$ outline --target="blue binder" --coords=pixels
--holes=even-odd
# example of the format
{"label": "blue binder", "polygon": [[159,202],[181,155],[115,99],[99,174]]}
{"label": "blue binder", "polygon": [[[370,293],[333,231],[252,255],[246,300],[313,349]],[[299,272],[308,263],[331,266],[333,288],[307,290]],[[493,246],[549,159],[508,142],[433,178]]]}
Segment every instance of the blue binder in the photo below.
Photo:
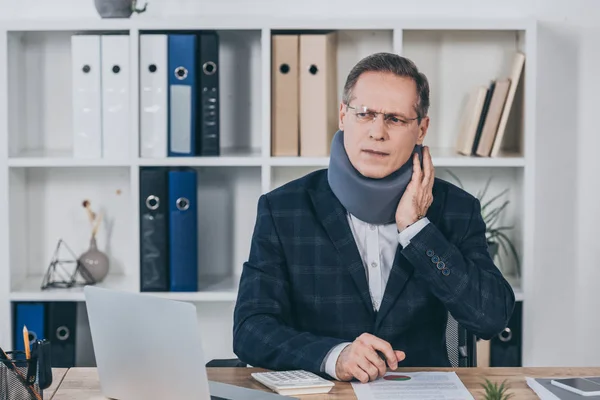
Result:
{"label": "blue binder", "polygon": [[27,326],[29,334],[30,343],[36,340],[40,340],[45,338],[45,305],[42,303],[27,303],[17,303],[15,306],[15,323],[14,330],[15,334],[13,339],[15,350],[20,351],[24,351],[23,326]]}
{"label": "blue binder", "polygon": [[168,156],[177,157],[194,156],[196,151],[197,107],[197,81],[197,57],[198,51],[197,36],[193,34],[168,34],[168,41],[168,140]]}
{"label": "blue binder", "polygon": [[170,290],[176,292],[198,291],[198,287],[197,214],[197,195],[196,172],[192,169],[178,169],[169,171],[168,185],[169,189],[169,240]]}

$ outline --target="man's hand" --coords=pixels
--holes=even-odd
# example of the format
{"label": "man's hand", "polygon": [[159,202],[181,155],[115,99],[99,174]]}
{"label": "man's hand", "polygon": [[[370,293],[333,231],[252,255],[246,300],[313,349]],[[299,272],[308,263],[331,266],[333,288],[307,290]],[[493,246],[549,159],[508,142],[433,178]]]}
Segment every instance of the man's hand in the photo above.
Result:
{"label": "man's hand", "polygon": [[379,350],[387,360],[387,366],[394,371],[398,366],[398,362],[404,360],[405,356],[404,352],[400,351],[394,351],[389,343],[371,334],[365,333],[360,336],[351,344],[344,348],[337,360],[335,373],[340,381],[349,381],[355,378],[364,383],[374,380],[385,374],[387,370],[386,363],[378,354]]}
{"label": "man's hand", "polygon": [[403,230],[407,227],[425,216],[428,209],[433,201],[432,189],[435,177],[434,172],[434,168],[428,146],[423,146],[423,171],[421,168],[418,154],[415,153],[413,157],[413,169],[412,178],[407,187],[398,205],[395,217],[397,226],[399,231]]}

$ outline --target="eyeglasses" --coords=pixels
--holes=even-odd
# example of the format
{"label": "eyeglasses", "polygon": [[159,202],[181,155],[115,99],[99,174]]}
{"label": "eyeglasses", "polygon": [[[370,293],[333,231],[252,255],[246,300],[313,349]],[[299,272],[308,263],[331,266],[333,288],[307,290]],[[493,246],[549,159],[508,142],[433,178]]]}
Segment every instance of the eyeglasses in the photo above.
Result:
{"label": "eyeglasses", "polygon": [[390,128],[396,130],[402,130],[406,128],[415,120],[420,120],[420,116],[413,118],[406,118],[405,116],[388,113],[384,113],[371,110],[367,107],[362,105],[360,106],[353,107],[346,103],[346,107],[353,110],[352,114],[354,114],[358,123],[374,122],[380,113],[383,116],[385,124]]}

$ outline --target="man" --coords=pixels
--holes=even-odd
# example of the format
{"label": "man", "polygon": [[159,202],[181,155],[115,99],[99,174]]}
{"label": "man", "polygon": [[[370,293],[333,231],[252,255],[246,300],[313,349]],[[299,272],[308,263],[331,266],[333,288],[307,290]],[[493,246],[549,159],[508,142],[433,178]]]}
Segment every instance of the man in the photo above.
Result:
{"label": "man", "polygon": [[261,196],[258,203],[258,213],[248,261],[244,264],[234,316],[234,351],[241,360],[254,366],[277,370],[303,369],[340,380],[370,381],[399,366],[450,366],[445,343],[445,331],[448,311],[462,325],[481,338],[488,339],[506,327],[514,306],[514,293],[489,256],[479,201],[468,193],[436,177],[428,146],[422,146],[428,128],[429,86],[426,78],[410,60],[393,54],[378,53],[361,60],[349,73],[339,111],[339,130],[333,138],[329,168],[309,174]]}

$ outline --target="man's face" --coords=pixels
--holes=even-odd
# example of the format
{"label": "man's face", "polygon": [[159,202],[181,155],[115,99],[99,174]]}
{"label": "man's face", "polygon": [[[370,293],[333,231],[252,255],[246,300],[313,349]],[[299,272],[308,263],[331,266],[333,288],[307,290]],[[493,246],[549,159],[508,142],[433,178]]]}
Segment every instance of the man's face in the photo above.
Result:
{"label": "man's face", "polygon": [[419,125],[415,105],[419,102],[415,83],[411,78],[399,77],[391,73],[367,72],[360,76],[353,90],[353,95],[348,108],[342,102],[339,114],[339,128],[344,131],[344,145],[350,161],[362,175],[372,178],[382,178],[397,170],[408,161],[416,144],[422,144],[427,131],[429,120],[424,115]]}

